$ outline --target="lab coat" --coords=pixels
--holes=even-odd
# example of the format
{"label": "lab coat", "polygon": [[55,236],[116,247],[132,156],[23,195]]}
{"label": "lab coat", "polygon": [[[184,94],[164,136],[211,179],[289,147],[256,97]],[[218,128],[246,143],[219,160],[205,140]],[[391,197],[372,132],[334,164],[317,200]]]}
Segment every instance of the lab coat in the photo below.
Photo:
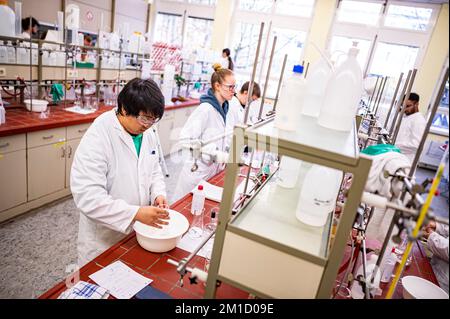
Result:
{"label": "lab coat", "polygon": [[[232,96],[234,97],[229,101],[229,107],[228,112],[226,116],[226,132],[232,134],[232,133],[234,129],[235,125],[244,123],[244,119],[245,111],[241,104],[239,100],[236,96]],[[226,137],[227,145],[229,147],[231,143],[232,139],[232,135]]]}
{"label": "lab coat", "polygon": [[[201,103],[189,117],[180,133],[180,143],[187,142],[191,140],[196,140],[205,141],[224,133],[226,128],[224,120],[217,110],[209,103]],[[198,168],[195,172],[191,172],[191,169],[194,164],[194,160],[189,152],[184,152],[184,163],[180,173],[174,193],[171,199],[171,204],[189,193],[202,179],[207,180],[215,175],[225,168],[224,164],[210,163],[199,160],[197,162]],[[209,149],[214,149],[226,152],[226,144],[225,137],[206,146]],[[206,161],[209,158],[204,155]]]}
{"label": "lab coat", "polygon": [[426,121],[424,117],[419,111],[415,113],[410,115],[405,115],[402,119],[400,128],[395,145],[400,148],[401,152],[406,156],[407,156],[411,163],[412,164],[426,126]]}
{"label": "lab coat", "polygon": [[449,294],[449,229],[447,225],[436,223],[436,231],[430,234],[427,243],[429,250],[434,254],[431,260],[431,264],[436,277],[442,289],[443,289]]}
{"label": "lab coat", "polygon": [[141,150],[138,158],[131,135],[127,133],[120,123],[116,115],[116,108],[103,114],[96,119],[82,138],[75,155],[71,171],[71,190],[76,205],[80,211],[78,242],[78,264],[82,266],[123,238],[131,232],[134,218],[139,208],[154,203],[155,198],[161,195],[166,196],[165,185],[159,162],[157,140],[154,131],[150,129],[143,133]]}

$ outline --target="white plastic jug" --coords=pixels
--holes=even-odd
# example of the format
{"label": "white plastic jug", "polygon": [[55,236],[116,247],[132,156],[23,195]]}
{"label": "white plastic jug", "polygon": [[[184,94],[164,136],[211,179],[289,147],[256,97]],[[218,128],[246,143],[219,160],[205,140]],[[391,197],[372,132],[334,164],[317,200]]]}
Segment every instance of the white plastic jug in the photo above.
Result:
{"label": "white plastic jug", "polygon": [[356,58],[358,54],[359,50],[355,41],[353,47],[349,49],[348,55],[346,60],[336,68],[329,80],[327,86],[323,104],[320,113],[318,120],[318,124],[324,127],[340,131],[350,131],[352,128],[363,87],[363,78],[361,69]]}
{"label": "white plastic jug", "polygon": [[15,14],[13,10],[8,6],[8,1],[6,0],[0,0],[0,36],[16,37],[15,36]]}
{"label": "white plastic jug", "polygon": [[332,74],[332,70],[324,58],[322,58],[312,65],[308,74],[304,98],[304,103],[302,111],[302,114],[314,117],[318,117],[325,97],[325,93],[328,82]]}
{"label": "white plastic jug", "polygon": [[297,65],[293,67],[293,71],[290,77],[283,81],[278,102],[276,108],[275,123],[274,125],[279,129],[289,131],[294,131],[297,129],[298,123],[297,119],[301,113],[303,106],[303,97],[304,95],[306,82],[303,75],[303,66]]}
{"label": "white plastic jug", "polygon": [[296,212],[297,219],[303,223],[311,226],[322,227],[326,222],[330,213],[334,211],[339,190],[343,175],[342,172],[334,169],[314,164],[307,173],[303,181],[303,185],[301,190]]}
{"label": "white plastic jug", "polygon": [[278,175],[277,184],[282,187],[287,188],[293,188],[296,186],[300,170],[301,162],[300,160],[285,156],[283,156],[281,160]]}

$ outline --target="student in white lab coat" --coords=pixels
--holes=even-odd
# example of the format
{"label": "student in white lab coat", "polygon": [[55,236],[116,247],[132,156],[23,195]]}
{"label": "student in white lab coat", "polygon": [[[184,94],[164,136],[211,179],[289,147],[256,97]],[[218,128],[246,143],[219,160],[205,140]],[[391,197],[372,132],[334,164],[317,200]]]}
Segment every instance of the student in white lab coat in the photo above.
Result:
{"label": "student in white lab coat", "polygon": [[[226,118],[226,130],[228,133],[232,133],[236,124],[244,124],[245,106],[247,102],[248,96],[249,86],[249,82],[244,83],[239,92],[235,93],[232,99],[230,100],[228,112]],[[260,86],[255,81],[252,92],[252,96],[251,103],[261,97],[261,93]],[[227,136],[227,146],[231,146],[230,145],[233,136]]]}
{"label": "student in white lab coat", "polygon": [[[233,98],[235,91],[235,80],[233,72],[228,69],[224,69],[218,64],[214,64],[215,71],[211,78],[211,87],[206,94],[200,98],[200,104],[189,117],[180,134],[180,143],[196,140],[203,142],[226,132],[226,118],[229,107],[229,101]],[[199,160],[196,163],[189,153],[186,159],[181,171],[171,203],[181,198],[190,192],[202,179],[206,180],[214,176],[224,168],[224,164],[215,163]],[[226,142],[225,137],[215,142],[208,145],[207,148],[226,152]],[[192,169],[195,163],[199,167],[193,172]]]}
{"label": "student in white lab coat", "polygon": [[448,225],[441,224],[434,221],[431,221],[425,228],[424,237],[427,238],[427,246],[433,254],[431,260],[431,264],[436,277],[442,289],[449,293],[449,229]]}
{"label": "student in white lab coat", "polygon": [[406,156],[407,156],[411,163],[412,164],[426,126],[426,121],[424,117],[419,110],[419,95],[411,92],[406,102],[405,114],[401,121],[401,125],[400,128],[395,145],[400,148],[401,152]]}
{"label": "student in white lab coat", "polygon": [[136,78],[127,83],[118,96],[118,107],[99,116],[93,123],[83,137],[77,149],[71,171],[71,190],[76,205],[80,211],[78,242],[78,262],[80,267],[87,263],[131,232],[134,220],[158,228],[168,223],[167,203],[165,185],[159,162],[156,134],[148,129],[163,116],[165,104],[163,95],[154,80],[143,80]]}
{"label": "student in white lab coat", "polygon": [[221,64],[222,68],[231,70],[232,72],[234,69],[234,65],[233,61],[231,57],[231,53],[230,49],[226,48],[222,50],[222,59]]}

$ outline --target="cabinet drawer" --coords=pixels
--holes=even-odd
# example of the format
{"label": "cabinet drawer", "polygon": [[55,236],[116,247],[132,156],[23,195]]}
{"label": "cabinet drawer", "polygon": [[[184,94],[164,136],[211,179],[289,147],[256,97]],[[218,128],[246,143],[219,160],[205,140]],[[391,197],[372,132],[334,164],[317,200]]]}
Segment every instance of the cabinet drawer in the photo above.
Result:
{"label": "cabinet drawer", "polygon": [[73,139],[80,138],[85,134],[88,129],[90,125],[90,123],[85,123],[87,124],[83,124],[71,126],[67,127],[67,139],[69,140]]}
{"label": "cabinet drawer", "polygon": [[20,135],[15,135],[3,137],[0,137],[0,154],[20,150],[22,150],[26,148],[26,141],[25,134],[18,134]]}
{"label": "cabinet drawer", "polygon": [[45,145],[66,141],[66,129],[64,126],[63,128],[59,128],[28,133],[27,147],[30,148]]}

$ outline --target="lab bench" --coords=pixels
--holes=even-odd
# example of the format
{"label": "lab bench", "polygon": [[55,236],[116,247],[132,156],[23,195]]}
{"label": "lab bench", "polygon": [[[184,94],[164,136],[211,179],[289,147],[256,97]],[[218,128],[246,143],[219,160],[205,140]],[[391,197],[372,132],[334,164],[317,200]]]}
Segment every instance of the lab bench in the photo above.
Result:
{"label": "lab bench", "polygon": [[[184,276],[184,284],[182,288],[178,284],[180,277],[176,270],[176,267],[167,263],[167,259],[179,260],[188,257],[189,253],[179,248],[174,249],[165,253],[152,253],[145,250],[138,244],[135,233],[133,232],[80,269],[80,274],[79,279],[87,282],[94,283],[89,277],[89,275],[107,266],[118,259],[137,272],[153,280],[151,286],[168,294],[174,298],[187,299],[198,299],[203,297],[205,290],[205,285],[201,282],[194,284],[190,284],[189,275]],[[217,298],[230,299],[230,298],[245,299],[249,297],[248,293],[223,283],[217,290]],[[175,210],[183,214],[191,223],[192,219],[192,214],[190,213],[192,194],[189,194],[184,197],[172,205],[171,209]],[[65,280],[55,286],[39,297],[39,299],[54,299],[67,289]],[[204,269],[205,258],[196,256],[188,266]],[[223,171],[208,181],[212,184],[223,187],[224,177]],[[209,213],[214,208],[218,209],[219,204],[207,199],[205,202],[205,211]],[[204,221],[207,222],[207,216]]]}
{"label": "lab bench", "polygon": [[[196,299],[204,297],[205,287],[204,283],[190,284],[189,275],[184,276],[182,288],[178,284],[180,277],[175,267],[167,263],[167,259],[179,260],[188,257],[189,253],[179,248],[174,249],[165,253],[152,253],[141,248],[137,241],[135,233],[133,232],[80,269],[79,279],[87,282],[94,283],[88,276],[114,262],[119,260],[137,272],[153,280],[151,286],[177,299]],[[411,265],[405,268],[403,276],[411,275],[418,276],[437,284],[435,276],[421,244],[417,243],[413,247]],[[217,299],[248,299],[249,293],[235,287],[222,283],[215,294]],[[188,218],[189,222],[193,221],[190,211],[192,194],[188,194],[172,205],[171,209],[178,211]],[[56,299],[61,293],[67,289],[65,280],[53,287],[39,297],[39,299]],[[188,266],[204,269],[205,258],[196,256]],[[221,172],[210,180],[211,184],[223,187],[225,173]],[[206,212],[210,212],[214,208],[218,209],[219,203],[214,202],[207,199],[205,203]],[[373,249],[379,248],[381,244],[374,240],[368,240],[367,246]],[[394,294],[395,299],[402,298],[401,280]],[[389,284],[380,284],[384,294],[376,298],[384,298],[389,288]],[[342,264],[349,258],[350,247],[347,248],[342,260]],[[344,272],[340,272],[336,279],[341,280]],[[341,295],[335,298],[342,299]]]}

